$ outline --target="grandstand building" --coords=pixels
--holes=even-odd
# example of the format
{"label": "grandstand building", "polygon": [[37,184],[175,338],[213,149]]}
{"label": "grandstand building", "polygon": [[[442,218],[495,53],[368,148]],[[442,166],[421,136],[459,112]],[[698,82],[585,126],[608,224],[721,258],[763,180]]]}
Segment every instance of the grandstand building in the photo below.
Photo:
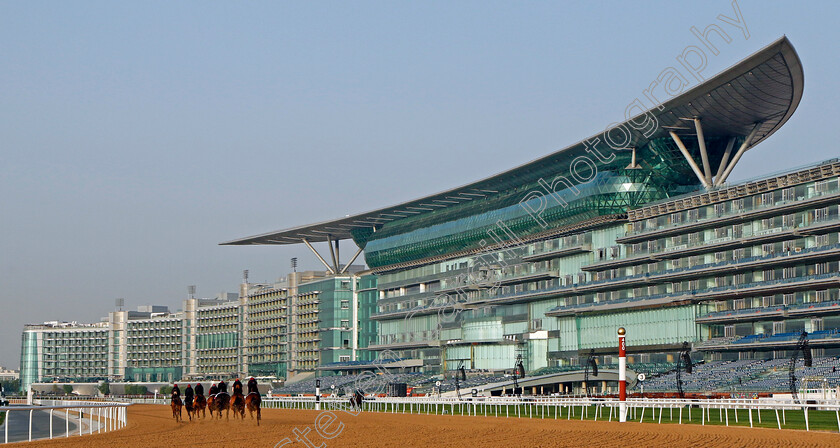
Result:
{"label": "grandstand building", "polygon": [[[425,372],[435,373],[458,368],[499,370],[511,369],[520,354],[528,371],[576,366],[593,351],[603,365],[615,362],[615,330],[622,325],[628,332],[629,363],[671,363],[685,341],[707,360],[785,358],[802,331],[808,331],[818,355],[840,354],[840,304],[838,296],[840,161],[834,160],[735,184],[726,181],[743,154],[774,134],[792,116],[802,97],[804,81],[800,60],[788,39],[782,38],[690,90],[672,89],[670,83],[657,86],[655,97],[666,100],[599,134],[539,159],[488,178],[422,198],[344,218],[230,241],[227,245],[304,244],[315,253],[332,276],[344,273],[334,250],[340,240],[352,240],[363,254],[369,268],[367,285],[375,289],[376,340],[367,347],[421,363]],[[327,243],[331,261],[315,250],[315,243]]]}

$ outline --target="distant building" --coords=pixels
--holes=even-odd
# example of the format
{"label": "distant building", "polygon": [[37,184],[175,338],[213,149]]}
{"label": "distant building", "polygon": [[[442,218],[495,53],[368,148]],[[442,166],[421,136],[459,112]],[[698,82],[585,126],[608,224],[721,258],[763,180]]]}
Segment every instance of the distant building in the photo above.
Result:
{"label": "distant building", "polygon": [[7,369],[1,366],[0,367],[0,381],[11,381],[18,380],[20,376],[20,371],[18,370]]}
{"label": "distant building", "polygon": [[374,359],[366,348],[376,337],[375,323],[368,319],[375,309],[375,277],[355,274],[362,268],[354,267],[351,273],[337,276],[321,271],[294,272],[274,285],[242,283],[239,294],[222,294],[215,299],[191,298],[184,301],[183,311],[171,312],[166,306],[139,306],[136,311],[113,311],[102,323],[90,324],[48,322],[38,325],[26,325],[22,334],[21,387],[24,391],[34,382],[87,382],[103,380],[115,381],[170,382],[186,379],[225,379],[248,376],[285,378],[298,374],[313,374],[323,365],[337,362]]}

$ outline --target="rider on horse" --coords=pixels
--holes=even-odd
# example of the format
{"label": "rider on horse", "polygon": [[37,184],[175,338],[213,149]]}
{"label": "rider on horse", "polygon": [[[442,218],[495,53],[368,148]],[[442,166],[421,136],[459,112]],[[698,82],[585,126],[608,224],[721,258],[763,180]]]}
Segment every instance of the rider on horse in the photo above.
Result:
{"label": "rider on horse", "polygon": [[171,396],[173,399],[176,398],[180,397],[180,390],[177,384],[174,384],[174,385],[171,391]]}
{"label": "rider on horse", "polygon": [[213,397],[214,396],[218,393],[218,386],[215,384],[211,384],[210,388],[209,389],[209,396]]}
{"label": "rider on horse", "polygon": [[195,395],[204,395],[204,389],[202,384],[198,382],[195,388]]}
{"label": "rider on horse", "polygon": [[220,394],[225,393],[223,394],[227,394],[227,383],[223,380],[218,383],[218,389],[217,393]]}
{"label": "rider on horse", "polygon": [[258,385],[257,387],[257,382],[252,376],[248,381],[247,385],[248,389],[248,393],[255,393],[259,394]]}
{"label": "rider on horse", "polygon": [[192,406],[193,401],[194,397],[194,393],[192,387],[188,384],[184,392],[184,399],[185,403],[188,407]]}
{"label": "rider on horse", "polygon": [[233,391],[234,395],[238,394],[242,394],[243,388],[241,381],[237,378],[234,382],[233,387]]}

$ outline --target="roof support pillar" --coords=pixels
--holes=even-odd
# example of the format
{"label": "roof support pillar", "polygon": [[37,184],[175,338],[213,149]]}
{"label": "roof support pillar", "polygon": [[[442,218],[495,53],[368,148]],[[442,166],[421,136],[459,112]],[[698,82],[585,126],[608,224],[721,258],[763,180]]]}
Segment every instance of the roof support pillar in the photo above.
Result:
{"label": "roof support pillar", "polygon": [[732,152],[736,139],[733,135],[729,140],[723,156],[720,163],[718,170],[715,176],[715,181],[714,185],[718,186],[717,180],[721,178],[722,174],[726,167]]}
{"label": "roof support pillar", "polygon": [[712,185],[712,180],[710,164],[700,118],[695,117],[693,120],[695,125],[697,139],[702,161],[706,184]]}
{"label": "roof support pillar", "polygon": [[310,243],[306,239],[302,239],[302,241],[316,256],[319,259],[329,272],[335,274],[335,272],[329,265],[326,261]]}
{"label": "roof support pillar", "polygon": [[[333,273],[337,273],[339,269],[338,259],[336,255],[336,250],[333,249],[333,241],[331,235],[328,235],[328,245],[333,263],[334,269],[332,269]],[[338,246],[338,242],[336,239],[335,242],[336,247]]]}
{"label": "roof support pillar", "polygon": [[760,127],[762,123],[759,122],[755,124],[752,130],[739,148],[735,155],[729,163],[722,175],[715,181],[715,185],[719,186],[724,183],[734,167],[738,162],[743,154],[748,148]]}
{"label": "roof support pillar", "polygon": [[668,131],[670,135],[676,144],[686,160],[689,164],[696,176],[701,182],[706,189],[710,189],[710,186],[705,177],[696,163],[693,159],[683,143],[676,133],[672,131]]}
{"label": "roof support pillar", "polygon": [[347,263],[339,272],[339,274],[344,274],[351,265],[363,251],[363,247],[360,247]]}

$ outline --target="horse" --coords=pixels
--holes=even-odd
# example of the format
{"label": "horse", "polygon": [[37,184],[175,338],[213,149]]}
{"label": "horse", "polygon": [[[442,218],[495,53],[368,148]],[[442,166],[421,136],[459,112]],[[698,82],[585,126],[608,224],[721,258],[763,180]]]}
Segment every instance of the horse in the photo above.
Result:
{"label": "horse", "polygon": [[[207,401],[204,395],[199,394],[195,396],[194,407],[194,413],[197,419],[200,412],[202,418],[206,418],[206,413]],[[212,417],[212,410],[211,415]]]}
{"label": "horse", "polygon": [[184,403],[188,416],[189,420],[192,421],[192,417],[195,411],[194,408],[194,397],[192,396],[188,396],[186,397],[185,398]]}
{"label": "horse", "polygon": [[[229,420],[229,416],[231,405],[231,400],[229,394],[225,392],[220,392],[216,394],[213,400],[213,406],[218,412],[219,419],[223,418],[222,417],[222,411],[227,411],[225,415],[227,421]],[[212,417],[212,410],[211,415]]]}
{"label": "horse", "polygon": [[259,393],[255,392],[251,392],[246,396],[245,400],[245,404],[247,408],[252,419],[254,418],[254,411],[256,411],[256,421],[258,426],[260,425],[261,415],[261,397]]}
{"label": "horse", "polygon": [[171,406],[173,417],[177,422],[181,422],[181,412],[183,404],[181,400],[177,395],[173,395],[171,399]]}
{"label": "horse", "polygon": [[352,408],[361,410],[364,397],[359,391],[356,391],[350,398],[349,402],[351,407]]}
{"label": "horse", "polygon": [[236,418],[238,414],[244,421],[245,406],[245,398],[240,389],[237,392],[236,388],[230,400],[230,407],[233,411],[234,418]]}

